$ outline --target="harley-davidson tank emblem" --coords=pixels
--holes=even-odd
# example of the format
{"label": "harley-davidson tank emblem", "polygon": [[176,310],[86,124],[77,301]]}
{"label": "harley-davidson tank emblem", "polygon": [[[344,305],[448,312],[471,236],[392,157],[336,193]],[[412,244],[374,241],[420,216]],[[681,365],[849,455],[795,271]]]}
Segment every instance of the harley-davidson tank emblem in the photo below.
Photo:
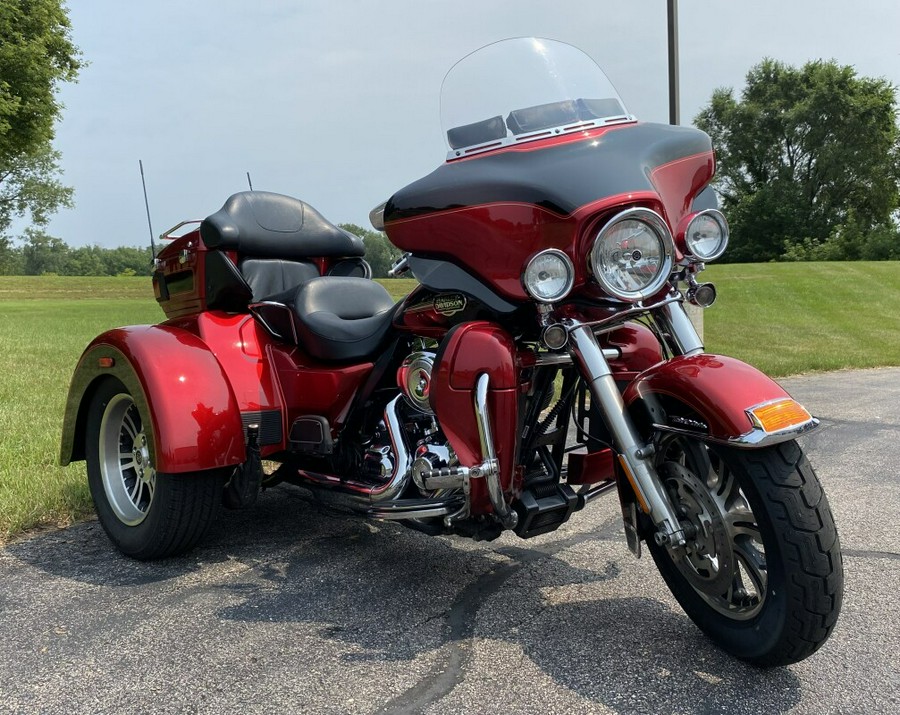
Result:
{"label": "harley-davidson tank emblem", "polygon": [[451,316],[463,310],[466,306],[467,302],[465,296],[458,294],[443,294],[436,296],[433,300],[433,307],[436,312],[447,316]]}

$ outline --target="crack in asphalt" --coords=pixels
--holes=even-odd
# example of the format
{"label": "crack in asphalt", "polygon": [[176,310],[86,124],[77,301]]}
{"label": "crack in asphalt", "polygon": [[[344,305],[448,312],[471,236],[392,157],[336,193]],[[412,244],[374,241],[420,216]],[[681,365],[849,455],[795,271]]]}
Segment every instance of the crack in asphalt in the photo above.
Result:
{"label": "crack in asphalt", "polygon": [[843,556],[863,558],[877,558],[895,560],[900,560],[900,553],[879,551],[861,550],[841,548],[841,552]]}
{"label": "crack in asphalt", "polygon": [[852,426],[863,427],[867,429],[885,429],[889,431],[893,431],[900,430],[900,424],[893,421],[883,421],[879,419],[869,417],[865,419],[843,419],[830,417],[817,414],[816,416],[820,421],[822,429],[833,426]]}
{"label": "crack in asphalt", "polygon": [[[411,713],[420,713],[452,692],[463,679],[471,657],[471,639],[474,632],[477,613],[484,604],[503,587],[506,581],[532,563],[554,557],[561,551],[589,541],[604,540],[611,528],[616,528],[620,521],[619,517],[612,517],[595,529],[541,547],[531,548],[508,546],[498,548],[495,552],[508,557],[512,562],[500,564],[476,579],[462,591],[446,614],[447,622],[450,632],[445,654],[419,682],[383,706],[378,712],[390,715],[407,715]],[[619,572],[611,573],[608,568],[606,578],[614,578]]]}

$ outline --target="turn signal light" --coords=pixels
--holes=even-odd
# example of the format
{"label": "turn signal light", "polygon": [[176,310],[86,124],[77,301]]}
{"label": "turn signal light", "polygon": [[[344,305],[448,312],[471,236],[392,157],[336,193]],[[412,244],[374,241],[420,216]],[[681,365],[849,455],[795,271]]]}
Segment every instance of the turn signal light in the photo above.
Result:
{"label": "turn signal light", "polygon": [[792,399],[782,399],[752,408],[747,411],[754,425],[769,433],[773,433],[808,422],[813,418],[806,409]]}

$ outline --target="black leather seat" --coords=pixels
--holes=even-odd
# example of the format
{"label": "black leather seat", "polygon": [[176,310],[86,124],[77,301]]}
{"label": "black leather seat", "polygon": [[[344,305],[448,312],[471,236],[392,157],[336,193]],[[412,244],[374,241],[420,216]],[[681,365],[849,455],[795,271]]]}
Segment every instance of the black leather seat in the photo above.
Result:
{"label": "black leather seat", "polygon": [[361,238],[329,222],[311,206],[295,198],[269,192],[256,191],[233,194],[221,209],[201,222],[200,231],[204,243],[214,254],[220,251],[235,251],[239,257],[238,272],[232,271],[215,257],[207,292],[217,297],[211,306],[231,310],[245,310],[248,304],[271,300],[282,301],[293,296],[296,288],[305,281],[320,275],[317,259],[326,258],[333,262],[330,272],[339,275],[371,276],[370,268],[364,260],[365,247]]}
{"label": "black leather seat", "polygon": [[312,356],[325,361],[363,359],[377,350],[390,328],[395,306],[394,301],[381,284],[364,278],[327,276],[308,280],[297,291],[293,304],[298,343]]}
{"label": "black leather seat", "polygon": [[362,239],[332,224],[312,207],[298,199],[269,192],[255,191],[238,193],[231,196],[220,210],[203,220],[200,227],[201,236],[206,246],[212,248],[237,251],[243,257],[301,260],[311,257],[362,257],[366,251]]}
{"label": "black leather seat", "polygon": [[239,266],[240,272],[252,290],[252,301],[257,302],[268,300],[279,300],[279,296],[289,291],[293,295],[299,285],[308,280],[320,275],[318,268],[313,262],[271,259],[248,258],[240,261]]}

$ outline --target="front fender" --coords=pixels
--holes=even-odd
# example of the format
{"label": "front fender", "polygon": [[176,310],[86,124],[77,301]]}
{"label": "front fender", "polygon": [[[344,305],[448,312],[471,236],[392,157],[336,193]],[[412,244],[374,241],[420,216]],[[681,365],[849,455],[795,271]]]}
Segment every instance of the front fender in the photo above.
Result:
{"label": "front fender", "polygon": [[[667,425],[673,431],[694,433],[701,437],[739,447],[756,447],[788,440],[817,426],[819,422],[796,403],[780,385],[759,370],[735,358],[710,354],[701,354],[688,357],[682,356],[660,363],[642,372],[624,391],[623,400],[630,411],[646,424]],[[667,414],[671,405],[679,403],[687,407],[705,423],[705,427],[693,419],[674,420]],[[784,405],[785,419],[761,422],[757,417],[759,406],[778,407]]]}
{"label": "front fender", "polygon": [[60,458],[61,465],[83,459],[87,410],[96,387],[105,376],[115,377],[128,389],[142,414],[149,417],[150,425],[146,425],[152,460],[157,470],[164,473],[181,473],[235,465],[246,460],[244,437],[239,408],[222,367],[205,343],[193,334],[170,325],[121,327],[104,333],[91,342],[79,360],[70,385],[64,420]]}

